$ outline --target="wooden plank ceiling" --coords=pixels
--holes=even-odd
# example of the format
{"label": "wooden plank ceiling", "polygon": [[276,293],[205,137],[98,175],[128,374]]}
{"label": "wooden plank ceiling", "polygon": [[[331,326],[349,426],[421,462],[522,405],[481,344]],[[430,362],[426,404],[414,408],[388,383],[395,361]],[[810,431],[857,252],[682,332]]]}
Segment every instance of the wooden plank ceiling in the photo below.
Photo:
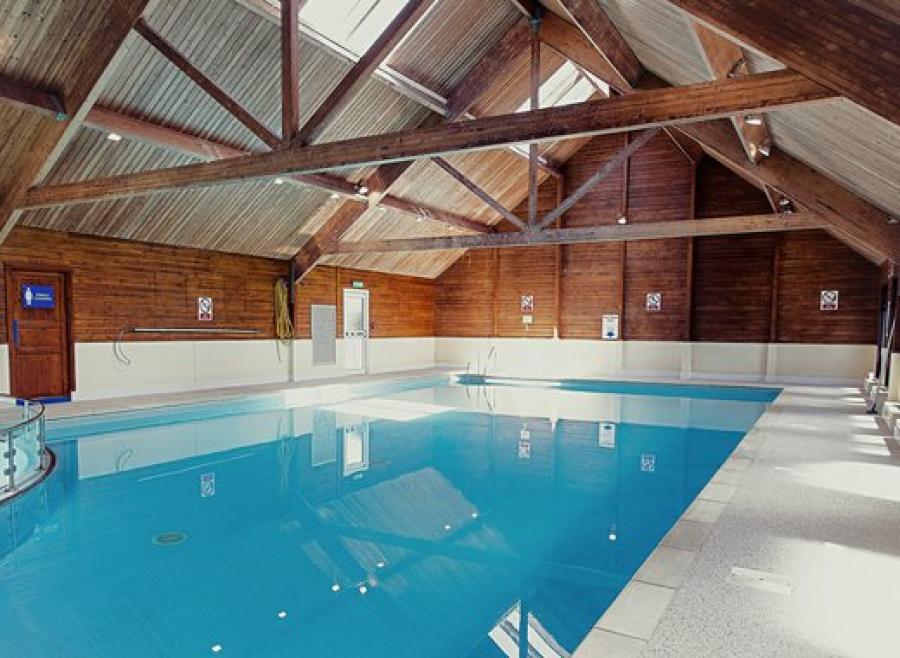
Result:
{"label": "wooden plank ceiling", "polygon": [[[20,222],[28,226],[289,259],[326,221],[339,201],[320,189],[266,180],[193,190],[154,193],[149,196],[25,211]],[[396,80],[387,75],[372,76],[315,139],[326,142],[413,128],[436,116],[424,105],[440,106],[473,67],[523,16],[511,0],[439,0],[386,61],[393,76],[411,82],[413,93],[401,93]],[[281,55],[278,5],[268,0],[159,0],[143,18],[196,66],[277,135],[281,132]],[[779,147],[888,213],[900,215],[900,127],[847,99],[767,113],[768,130]],[[132,34],[122,62],[99,96],[98,106],[246,151],[264,152],[266,146],[144,40]],[[716,78],[696,39],[694,17],[668,0],[598,0],[645,68],[671,84],[686,85]],[[0,76],[30,86],[62,94],[77,65],[75,58],[54,58],[54,67],[45,66],[47,47],[63,48],[61,38],[51,46],[38,38],[47,24],[57,25],[57,35],[65,31],[60,21],[81,25],[96,21],[96,2],[81,0],[66,3],[66,13],[42,6],[41,13],[27,14],[16,1],[0,0]],[[47,183],[64,183],[188,164],[201,159],[171,149],[130,140],[111,142],[103,130],[83,127],[47,178]],[[391,194],[487,224],[495,224],[500,217],[432,163],[420,160],[391,187]],[[528,194],[528,164],[507,149],[451,157],[452,164],[509,209],[518,206]],[[300,45],[300,125],[304,125],[351,67],[353,62],[304,35]],[[349,229],[345,242],[461,235],[467,231],[385,207],[372,207]],[[331,255],[324,263],[430,277],[438,276],[464,252],[462,250]],[[478,98],[470,113],[479,117],[514,112],[529,96],[529,62],[527,48],[509,62],[502,80]],[[572,47],[566,21],[591,7],[589,2],[548,0],[557,46],[541,48],[541,80],[549,78],[566,61],[557,51]],[[20,145],[18,136],[37,129],[48,117],[0,104],[0,161],[7,162]],[[584,140],[544,144],[544,152],[553,162],[564,162]],[[753,72],[779,70],[785,66],[759,52],[745,49]],[[358,183],[373,171],[369,168],[341,174]],[[12,173],[0,168],[0,184]]]}

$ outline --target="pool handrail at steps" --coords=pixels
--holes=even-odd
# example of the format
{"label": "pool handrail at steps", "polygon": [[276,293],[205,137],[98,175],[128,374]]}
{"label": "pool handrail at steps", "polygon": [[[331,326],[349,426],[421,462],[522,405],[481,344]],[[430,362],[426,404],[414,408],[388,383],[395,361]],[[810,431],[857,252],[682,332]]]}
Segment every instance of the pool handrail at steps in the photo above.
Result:
{"label": "pool handrail at steps", "polygon": [[0,504],[28,490],[46,477],[55,466],[55,458],[46,445],[46,425],[45,408],[42,402],[35,400],[19,400],[13,397],[0,395],[0,408],[4,413],[0,414]]}

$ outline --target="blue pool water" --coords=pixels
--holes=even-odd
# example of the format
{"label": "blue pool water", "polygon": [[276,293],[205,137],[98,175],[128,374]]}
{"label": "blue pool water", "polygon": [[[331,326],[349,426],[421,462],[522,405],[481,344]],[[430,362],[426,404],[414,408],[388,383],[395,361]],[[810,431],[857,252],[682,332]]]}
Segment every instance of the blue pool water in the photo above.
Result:
{"label": "blue pool water", "polygon": [[733,394],[751,389],[598,388],[444,385],[375,395],[321,407],[287,409],[261,401],[125,415],[58,425],[51,430],[59,465],[46,483],[0,509],[0,657],[91,658],[239,656],[256,658],[310,656],[477,658],[569,655],[657,543],[712,476],[778,391]]}

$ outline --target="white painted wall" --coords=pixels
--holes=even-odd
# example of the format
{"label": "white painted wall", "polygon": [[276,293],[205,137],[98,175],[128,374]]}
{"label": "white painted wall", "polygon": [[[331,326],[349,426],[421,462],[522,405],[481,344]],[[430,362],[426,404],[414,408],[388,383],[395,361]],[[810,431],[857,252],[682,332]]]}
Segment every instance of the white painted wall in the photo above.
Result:
{"label": "white painted wall", "polygon": [[9,395],[10,391],[9,353],[7,344],[2,344],[0,347],[0,394],[4,394]]}
{"label": "white painted wall", "polygon": [[637,377],[759,382],[857,385],[871,369],[875,356],[875,346],[863,345],[763,344],[632,341],[605,342],[593,340],[436,338],[436,365],[465,368],[468,363],[474,373],[483,369],[491,347],[496,346],[496,354],[487,365],[490,372],[495,374],[544,378],[575,377]]}
{"label": "white painted wall", "polygon": [[290,357],[289,349],[272,340],[226,340],[213,341],[126,342],[121,347],[132,364],[124,364],[115,358],[112,343],[75,343],[76,390],[72,399],[89,399],[243,385],[288,382]]}
{"label": "white painted wall", "polygon": [[[432,336],[420,338],[374,338],[368,340],[368,371],[374,373],[433,367],[435,363],[435,340]],[[344,372],[343,365],[343,339],[337,339],[336,363],[332,365],[312,365],[312,341],[308,339],[294,341],[294,381],[302,381],[343,376]]]}

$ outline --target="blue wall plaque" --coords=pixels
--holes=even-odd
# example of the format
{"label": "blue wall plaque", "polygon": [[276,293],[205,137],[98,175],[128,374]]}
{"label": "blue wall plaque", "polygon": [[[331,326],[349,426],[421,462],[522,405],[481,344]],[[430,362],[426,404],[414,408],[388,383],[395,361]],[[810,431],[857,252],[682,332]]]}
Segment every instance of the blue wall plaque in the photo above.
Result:
{"label": "blue wall plaque", "polygon": [[55,308],[55,288],[51,285],[26,284],[21,285],[21,298],[23,308],[30,309],[51,309]]}

